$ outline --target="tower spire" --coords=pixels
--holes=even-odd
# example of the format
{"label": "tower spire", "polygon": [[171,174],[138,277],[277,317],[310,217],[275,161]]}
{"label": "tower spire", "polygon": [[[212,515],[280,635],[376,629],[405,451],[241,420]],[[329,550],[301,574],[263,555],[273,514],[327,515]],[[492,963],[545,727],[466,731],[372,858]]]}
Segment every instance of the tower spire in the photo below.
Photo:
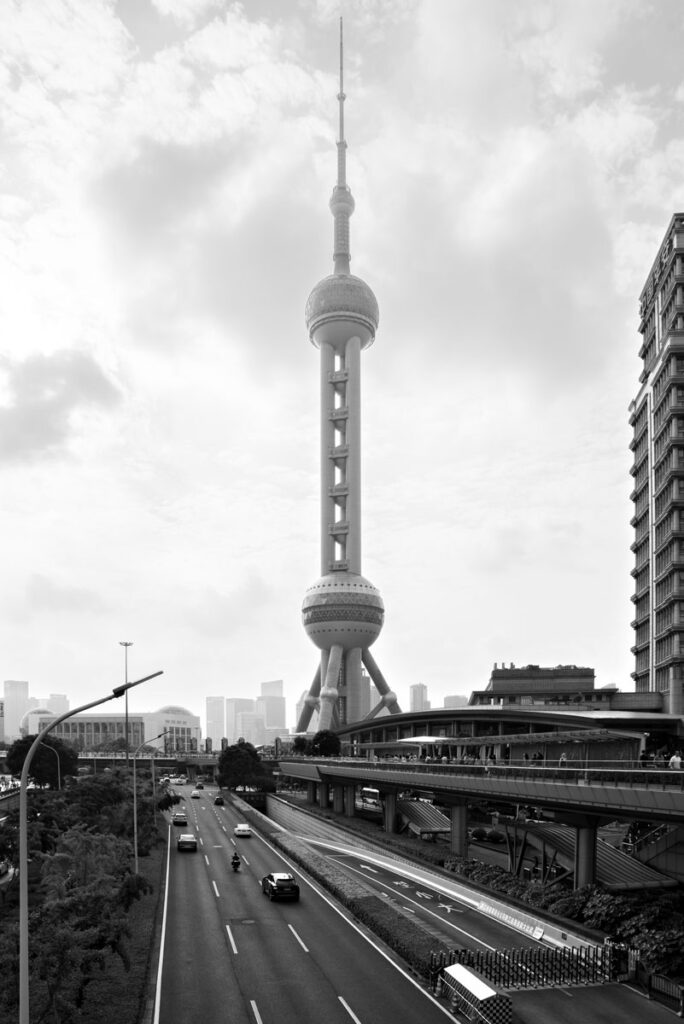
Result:
{"label": "tower spire", "polygon": [[346,181],[346,152],[347,146],[344,130],[344,106],[345,96],[343,84],[343,20],[340,16],[340,47],[339,92],[337,97],[339,106],[339,137],[337,143],[338,158],[337,163],[337,180],[330,202],[330,208],[334,218],[334,273],[349,275],[350,271],[350,242],[349,219],[354,209],[354,201]]}

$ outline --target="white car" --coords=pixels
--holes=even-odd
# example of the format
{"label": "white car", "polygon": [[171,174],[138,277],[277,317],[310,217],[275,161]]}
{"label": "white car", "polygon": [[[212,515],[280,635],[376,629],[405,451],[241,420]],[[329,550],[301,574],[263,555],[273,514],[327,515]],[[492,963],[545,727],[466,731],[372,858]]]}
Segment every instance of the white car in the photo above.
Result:
{"label": "white car", "polygon": [[252,833],[251,827],[245,823],[240,823],[235,826],[234,831],[234,835],[237,837],[251,837]]}
{"label": "white car", "polygon": [[202,794],[199,790],[195,789],[193,789],[190,795],[191,799],[200,799]]}

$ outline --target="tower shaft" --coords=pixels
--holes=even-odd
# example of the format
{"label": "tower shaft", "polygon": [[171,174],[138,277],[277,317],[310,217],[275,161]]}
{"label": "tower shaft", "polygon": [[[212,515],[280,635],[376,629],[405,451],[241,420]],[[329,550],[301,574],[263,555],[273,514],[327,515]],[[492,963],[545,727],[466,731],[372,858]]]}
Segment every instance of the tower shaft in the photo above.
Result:
{"label": "tower shaft", "polygon": [[361,345],[359,336],[351,336],[340,351],[336,351],[331,344],[322,343],[320,348],[321,442],[321,574],[338,571],[361,573],[361,497],[360,364]]}

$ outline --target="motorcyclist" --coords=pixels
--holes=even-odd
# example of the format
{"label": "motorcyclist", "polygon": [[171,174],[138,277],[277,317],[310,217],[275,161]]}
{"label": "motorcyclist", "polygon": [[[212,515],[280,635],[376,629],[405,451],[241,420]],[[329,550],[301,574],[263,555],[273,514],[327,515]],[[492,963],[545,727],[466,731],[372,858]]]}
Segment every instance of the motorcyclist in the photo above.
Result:
{"label": "motorcyclist", "polygon": [[234,871],[236,871],[240,868],[241,860],[236,850],[233,855],[231,859],[231,863]]}

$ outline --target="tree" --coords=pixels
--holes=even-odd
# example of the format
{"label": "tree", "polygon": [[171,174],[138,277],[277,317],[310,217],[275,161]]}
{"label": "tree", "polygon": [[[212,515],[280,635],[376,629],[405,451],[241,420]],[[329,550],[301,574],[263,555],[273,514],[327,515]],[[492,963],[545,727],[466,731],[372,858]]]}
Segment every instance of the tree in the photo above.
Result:
{"label": "tree", "polygon": [[[57,738],[48,735],[39,745],[32,758],[29,773],[29,779],[39,786],[48,786],[53,789],[58,788],[58,778],[64,779],[68,775],[75,774],[78,762],[78,754],[73,748]],[[14,742],[7,752],[6,762],[9,772],[16,777],[20,775],[30,748],[36,737],[32,734]]]}
{"label": "tree", "polygon": [[306,754],[309,746],[309,742],[306,736],[300,734],[295,736],[293,743],[293,751],[297,754]]}
{"label": "tree", "polygon": [[218,759],[218,777],[219,785],[229,789],[235,789],[240,787],[251,788],[261,788],[265,779],[265,772],[258,753],[252,744],[241,740],[236,743],[225,748]]}
{"label": "tree", "polygon": [[341,743],[339,737],[331,730],[321,730],[314,735],[311,745],[311,754],[318,756],[335,756],[339,755],[341,748]]}

